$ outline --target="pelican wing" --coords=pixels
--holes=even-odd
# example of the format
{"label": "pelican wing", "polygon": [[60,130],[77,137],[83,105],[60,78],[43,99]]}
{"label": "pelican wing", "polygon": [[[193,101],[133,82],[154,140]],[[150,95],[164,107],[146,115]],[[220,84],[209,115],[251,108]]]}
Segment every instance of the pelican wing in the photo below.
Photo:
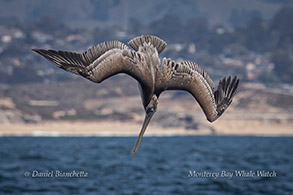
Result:
{"label": "pelican wing", "polygon": [[141,73],[141,67],[139,61],[141,56],[136,52],[129,49],[126,45],[121,42],[117,41],[108,41],[97,45],[91,48],[83,53],[79,53],[63,51],[36,49],[32,50],[40,54],[59,67],[65,70],[84,77],[94,82],[100,83],[101,82],[109,77],[119,73],[125,73],[133,77],[137,80],[142,84],[144,82]]}
{"label": "pelican wing", "polygon": [[164,58],[162,67],[164,72],[168,75],[166,90],[183,90],[187,91],[193,95],[200,105],[206,116],[208,121],[212,122],[222,115],[223,113],[231,103],[234,96],[239,83],[239,79],[235,76],[231,81],[231,77],[229,75],[228,79],[224,78],[219,81],[218,88],[214,92],[214,85],[208,74],[197,64],[193,62],[188,61],[184,61],[180,63],[176,63],[169,59]]}

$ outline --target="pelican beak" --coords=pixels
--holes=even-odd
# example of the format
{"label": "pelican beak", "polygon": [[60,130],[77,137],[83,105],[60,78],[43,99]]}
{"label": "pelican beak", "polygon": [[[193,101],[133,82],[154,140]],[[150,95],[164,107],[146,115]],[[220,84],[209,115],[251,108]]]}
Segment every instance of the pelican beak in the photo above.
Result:
{"label": "pelican beak", "polygon": [[132,156],[135,156],[136,152],[137,152],[143,136],[148,125],[151,120],[151,119],[155,112],[148,112],[145,117],[142,128],[139,134],[139,136],[136,143],[132,153]]}

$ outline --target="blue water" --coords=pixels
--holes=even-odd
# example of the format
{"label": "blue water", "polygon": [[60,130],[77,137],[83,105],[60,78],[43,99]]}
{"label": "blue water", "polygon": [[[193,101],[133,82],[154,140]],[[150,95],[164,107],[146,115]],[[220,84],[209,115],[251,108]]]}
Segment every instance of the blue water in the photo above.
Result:
{"label": "blue water", "polygon": [[[15,194],[99,194],[293,194],[293,137],[252,137],[218,136],[191,136],[187,137],[144,137],[141,147],[134,158],[130,154],[137,137],[13,137],[0,137],[0,194],[10,193]],[[234,176],[230,179],[226,177],[194,176],[190,177],[190,172],[220,173],[224,171],[234,173],[238,170],[247,172],[251,171],[255,173],[262,170],[276,172],[276,176],[268,177],[238,177]],[[55,177],[56,170],[67,173],[84,171],[88,176],[70,177]],[[32,176],[33,172],[52,172],[54,177]],[[24,176],[26,172],[30,173]]]}

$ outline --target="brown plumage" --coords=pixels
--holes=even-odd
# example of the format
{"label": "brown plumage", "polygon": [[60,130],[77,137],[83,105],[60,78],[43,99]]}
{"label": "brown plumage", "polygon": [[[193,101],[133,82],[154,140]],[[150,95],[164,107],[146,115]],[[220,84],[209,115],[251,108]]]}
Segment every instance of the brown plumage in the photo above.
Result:
{"label": "brown plumage", "polygon": [[144,122],[132,154],[134,155],[137,151],[143,135],[153,115],[156,111],[159,97],[162,92],[166,90],[184,90],[189,92],[197,100],[206,116],[208,121],[212,122],[222,115],[223,113],[231,103],[237,89],[239,81],[237,77],[232,78],[230,77],[221,79],[216,90],[214,90],[214,85],[208,74],[196,63],[188,61],[177,63],[169,59],[163,58],[161,63],[158,55],[163,51],[167,44],[162,40],[157,37],[149,35],[144,35],[133,39],[128,43],[134,50],[130,50],[126,45],[118,41],[112,41],[104,42],[93,47],[81,54],[72,52],[37,49],[32,50],[40,54],[59,67],[65,70],[84,77],[94,82],[99,83],[108,78],[119,73],[126,73],[138,81],[143,104],[146,114]]}

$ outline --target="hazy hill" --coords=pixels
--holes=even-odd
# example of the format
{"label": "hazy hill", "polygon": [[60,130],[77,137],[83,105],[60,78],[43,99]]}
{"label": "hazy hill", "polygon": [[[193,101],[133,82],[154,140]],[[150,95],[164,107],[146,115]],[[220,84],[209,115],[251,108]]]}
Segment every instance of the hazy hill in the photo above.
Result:
{"label": "hazy hill", "polygon": [[292,1],[283,0],[279,1],[271,0],[256,0],[252,1],[238,0],[223,0],[219,1],[213,0],[184,0],[180,1],[172,0],[163,0],[159,1],[153,0],[146,1],[140,0],[129,0],[125,1],[119,0],[110,0],[106,1],[98,0],[85,0],[81,1],[77,0],[66,1],[54,0],[46,1],[32,0],[28,1],[10,0],[0,0],[0,23],[17,21],[24,22],[31,22],[38,21],[40,17],[48,16],[73,25],[85,25],[89,27],[102,23],[107,24],[122,24],[126,25],[130,18],[134,18],[144,23],[148,23],[161,18],[167,14],[172,14],[177,15],[182,19],[186,19],[192,17],[203,17],[209,20],[210,24],[216,24],[220,23],[229,24],[233,23],[234,19],[241,23],[255,16],[261,16],[265,19],[271,18],[281,7],[285,6],[292,5]]}

